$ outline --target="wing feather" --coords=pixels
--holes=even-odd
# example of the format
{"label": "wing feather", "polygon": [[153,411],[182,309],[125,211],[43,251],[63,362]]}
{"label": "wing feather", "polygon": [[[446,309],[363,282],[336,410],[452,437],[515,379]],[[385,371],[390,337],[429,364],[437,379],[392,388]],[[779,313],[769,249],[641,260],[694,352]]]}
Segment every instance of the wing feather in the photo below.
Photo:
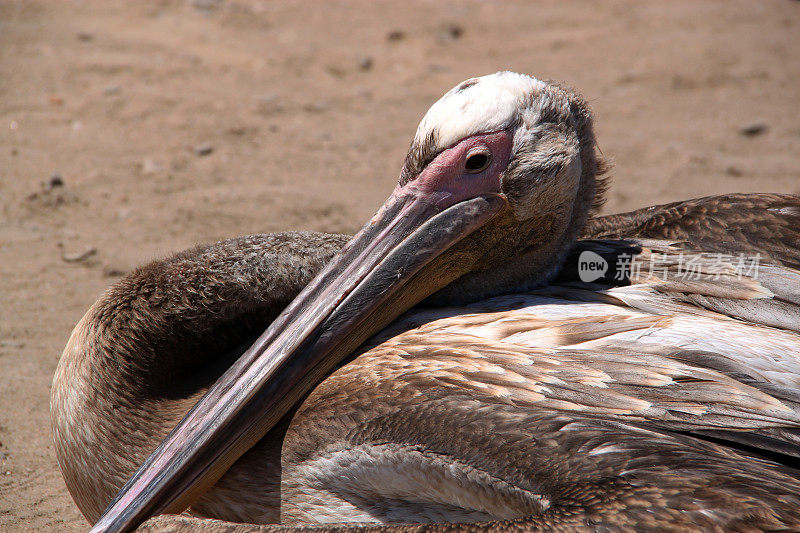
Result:
{"label": "wing feather", "polygon": [[767,259],[779,265],[800,268],[800,196],[785,194],[731,194],[722,196],[713,196],[645,208],[630,212],[594,218],[586,224],[581,238],[592,239],[659,239],[687,242],[693,249],[730,254],[752,254],[759,253]]}

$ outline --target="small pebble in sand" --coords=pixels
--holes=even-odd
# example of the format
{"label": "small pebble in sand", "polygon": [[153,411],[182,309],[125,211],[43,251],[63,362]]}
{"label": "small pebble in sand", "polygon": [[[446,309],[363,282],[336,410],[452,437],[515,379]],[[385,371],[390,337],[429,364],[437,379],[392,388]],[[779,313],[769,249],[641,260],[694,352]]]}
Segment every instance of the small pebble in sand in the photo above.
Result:
{"label": "small pebble in sand", "polygon": [[442,27],[438,34],[440,41],[454,41],[460,39],[463,35],[464,31],[462,27],[458,24],[450,23]]}
{"label": "small pebble in sand", "polygon": [[208,15],[219,9],[223,3],[222,0],[194,0],[190,3],[195,9]]}
{"label": "small pebble in sand", "polygon": [[[20,341],[6,340],[0,342],[0,348],[25,348],[25,343]],[[0,454],[0,460],[4,459],[3,454]],[[0,442],[0,447],[2,447],[2,442]]]}
{"label": "small pebble in sand", "polygon": [[126,275],[126,270],[120,267],[116,266],[108,265],[103,266],[103,275],[106,277],[120,277]]}
{"label": "small pebble in sand", "polygon": [[364,56],[359,60],[358,65],[360,70],[365,72],[371,70],[374,64],[373,58],[369,56]]}
{"label": "small pebble in sand", "polygon": [[121,91],[121,87],[117,85],[109,85],[104,88],[103,91],[104,94],[109,96],[112,95],[116,95],[120,93]]}
{"label": "small pebble in sand", "polygon": [[64,181],[62,176],[58,172],[54,172],[48,179],[45,185],[45,190],[50,190],[64,186]]}
{"label": "small pebble in sand", "polygon": [[142,160],[141,167],[142,173],[146,175],[151,175],[157,173],[161,168],[159,164],[152,158],[147,157]]}
{"label": "small pebble in sand", "polygon": [[754,137],[760,135],[764,133],[768,130],[768,124],[761,122],[757,122],[755,123],[749,124],[739,129],[739,133],[744,136],[750,137]]}
{"label": "small pebble in sand", "polygon": [[303,106],[303,109],[308,112],[315,113],[320,113],[327,110],[332,106],[328,102],[320,101],[315,101],[317,102],[312,102]]}
{"label": "small pebble in sand", "polygon": [[399,41],[404,39],[405,38],[405,34],[403,31],[395,29],[387,33],[386,39],[389,41]]}
{"label": "small pebble in sand", "polygon": [[726,168],[725,172],[729,175],[735,177],[739,177],[743,175],[743,171],[737,167],[732,165]]}
{"label": "small pebble in sand", "polygon": [[81,262],[86,260],[93,256],[97,254],[97,249],[92,247],[87,247],[84,251],[80,252],[67,254],[62,252],[61,259],[65,262],[72,263]]}
{"label": "small pebble in sand", "polygon": [[210,155],[214,150],[214,146],[209,143],[203,143],[196,145],[193,149],[196,155],[201,156],[205,156]]}

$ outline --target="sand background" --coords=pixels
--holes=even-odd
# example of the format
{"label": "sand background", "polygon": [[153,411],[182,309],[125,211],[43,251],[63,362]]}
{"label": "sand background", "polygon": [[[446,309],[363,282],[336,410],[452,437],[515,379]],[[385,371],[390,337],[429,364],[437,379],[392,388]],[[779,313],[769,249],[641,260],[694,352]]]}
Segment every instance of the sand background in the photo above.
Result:
{"label": "sand background", "polygon": [[103,290],[134,266],[195,244],[243,234],[290,229],[354,232],[389,194],[418,121],[432,102],[462,79],[509,68],[578,86],[594,107],[600,148],[616,164],[606,212],[716,193],[761,191],[800,192],[800,1],[548,2],[254,2],[234,1],[53,2],[0,2],[0,531],[79,531],[86,528],[61,479],[50,438],[48,407],[51,376],[72,327]]}

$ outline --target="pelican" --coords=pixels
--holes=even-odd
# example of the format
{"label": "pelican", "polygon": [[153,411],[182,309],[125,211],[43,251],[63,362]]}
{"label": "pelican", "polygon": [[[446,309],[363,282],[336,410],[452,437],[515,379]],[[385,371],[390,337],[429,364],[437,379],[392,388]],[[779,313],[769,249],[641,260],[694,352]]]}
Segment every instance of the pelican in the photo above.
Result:
{"label": "pelican", "polygon": [[297,232],[250,236],[198,247],[140,268],[110,288],[77,324],[57,367],[50,405],[56,453],[70,494],[97,531],[224,531],[286,531],[309,527],[398,531],[529,530],[800,530],[800,196],[775,194],[714,196],[598,218],[606,182],[587,103],[572,89],[519,74],[503,72],[462,82],[434,104],[421,121],[391,197],[355,237]]}

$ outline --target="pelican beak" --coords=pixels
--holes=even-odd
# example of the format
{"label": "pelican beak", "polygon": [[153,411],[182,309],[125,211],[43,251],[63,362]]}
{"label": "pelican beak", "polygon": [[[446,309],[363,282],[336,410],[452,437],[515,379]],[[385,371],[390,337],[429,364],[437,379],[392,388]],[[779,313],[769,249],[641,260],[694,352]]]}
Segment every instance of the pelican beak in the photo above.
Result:
{"label": "pelican beak", "polygon": [[155,514],[181,512],[215,483],[240,456],[264,436],[295,404],[363,342],[409,308],[473,268],[487,249],[465,237],[491,234],[489,221],[498,220],[507,212],[505,197],[499,193],[499,169],[493,172],[492,185],[441,186],[444,180],[453,185],[444,165],[432,165],[416,180],[398,187],[375,216],[311,283],[307,286],[242,357],[210,388],[118,493],[91,531],[130,531]]}

